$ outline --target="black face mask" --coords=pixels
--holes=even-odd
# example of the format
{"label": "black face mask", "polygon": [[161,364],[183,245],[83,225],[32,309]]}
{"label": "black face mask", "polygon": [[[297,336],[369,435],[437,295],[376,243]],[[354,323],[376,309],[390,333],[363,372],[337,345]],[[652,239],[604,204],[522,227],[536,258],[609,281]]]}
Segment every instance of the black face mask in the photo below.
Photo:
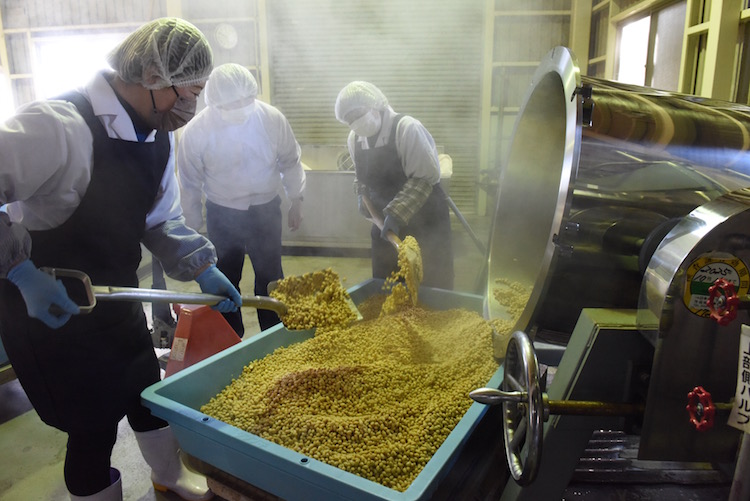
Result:
{"label": "black face mask", "polygon": [[191,101],[184,98],[179,94],[173,85],[172,88],[178,98],[173,107],[169,110],[165,112],[160,112],[156,109],[153,91],[150,91],[156,127],[155,128],[159,130],[172,131],[176,130],[188,123],[194,117],[197,104],[196,100]]}

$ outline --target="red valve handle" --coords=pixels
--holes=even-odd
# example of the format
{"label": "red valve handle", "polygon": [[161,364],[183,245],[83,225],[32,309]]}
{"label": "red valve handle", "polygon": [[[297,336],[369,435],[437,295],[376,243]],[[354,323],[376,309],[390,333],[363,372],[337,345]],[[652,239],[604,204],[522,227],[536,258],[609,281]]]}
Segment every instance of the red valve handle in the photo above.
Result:
{"label": "red valve handle", "polygon": [[735,287],[733,283],[723,278],[715,280],[714,284],[709,289],[709,298],[707,303],[710,313],[710,317],[723,326],[728,324],[736,318],[739,301],[735,291]]}
{"label": "red valve handle", "polygon": [[686,408],[690,416],[690,422],[695,426],[696,430],[701,432],[706,431],[713,427],[715,412],[716,409],[712,400],[710,393],[700,386],[696,386],[693,390],[688,393],[688,404]]}

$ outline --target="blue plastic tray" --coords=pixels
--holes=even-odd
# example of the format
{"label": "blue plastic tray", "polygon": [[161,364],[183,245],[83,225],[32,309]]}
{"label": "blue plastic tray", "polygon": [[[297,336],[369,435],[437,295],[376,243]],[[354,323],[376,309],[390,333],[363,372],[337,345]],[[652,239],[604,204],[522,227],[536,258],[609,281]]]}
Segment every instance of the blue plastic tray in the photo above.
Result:
{"label": "blue plastic tray", "polygon": [[[345,500],[427,500],[456,460],[461,449],[488,408],[484,405],[474,403],[406,491],[400,492],[313,459],[203,414],[199,408],[231,383],[251,361],[262,358],[281,346],[286,346],[312,337],[313,331],[288,331],[280,324],[183,370],[145,390],[142,394],[143,403],[156,415],[169,422],[183,450],[192,456],[269,493],[288,500],[324,501]],[[425,305],[438,309],[462,308],[482,313],[483,297],[428,288],[421,288],[419,298]],[[356,304],[381,291],[383,280],[369,280],[348,290]],[[501,366],[486,386],[499,387],[503,375]]]}

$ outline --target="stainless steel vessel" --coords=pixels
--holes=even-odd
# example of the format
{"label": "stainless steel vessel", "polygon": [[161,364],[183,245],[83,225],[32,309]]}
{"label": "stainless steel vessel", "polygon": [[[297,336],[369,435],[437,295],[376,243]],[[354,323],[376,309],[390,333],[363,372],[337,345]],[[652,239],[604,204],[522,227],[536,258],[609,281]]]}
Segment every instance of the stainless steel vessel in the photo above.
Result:
{"label": "stainless steel vessel", "polygon": [[504,282],[516,282],[531,294],[513,329],[562,340],[570,333],[583,307],[637,308],[642,279],[654,250],[674,226],[693,209],[727,193],[750,185],[750,107],[622,84],[581,75],[573,54],[563,46],[550,51],[535,73],[516,122],[508,154],[501,169],[496,208],[492,227],[486,310],[490,318],[508,318],[508,312],[491,298]]}
{"label": "stainless steel vessel", "polygon": [[[566,344],[584,308],[632,309],[638,312],[640,332],[654,348],[639,454],[639,458],[684,461],[732,461],[740,433],[724,423],[710,434],[702,435],[686,426],[685,395],[697,385],[704,385],[718,401],[726,402],[735,394],[740,324],[750,322],[744,310],[731,325],[720,326],[708,317],[708,288],[714,279],[724,275],[745,295],[750,287],[750,190],[750,107],[581,76],[574,55],[563,46],[550,51],[537,69],[516,122],[507,158],[502,166],[491,236],[485,311],[488,317],[510,319],[514,330],[522,330],[535,339]],[[511,285],[528,292],[530,298],[515,315],[495,300],[495,294]],[[494,354],[499,357],[505,348],[497,341]]]}

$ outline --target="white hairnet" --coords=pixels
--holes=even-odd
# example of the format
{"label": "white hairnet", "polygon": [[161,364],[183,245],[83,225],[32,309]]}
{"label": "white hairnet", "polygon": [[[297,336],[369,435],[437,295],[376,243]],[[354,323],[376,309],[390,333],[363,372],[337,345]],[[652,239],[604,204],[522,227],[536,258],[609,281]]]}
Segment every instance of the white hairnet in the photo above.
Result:
{"label": "white hairnet", "polygon": [[232,63],[227,63],[216,67],[211,73],[205,89],[204,98],[207,106],[211,107],[216,106],[220,106],[249,98],[256,99],[258,92],[258,88],[257,81],[249,70],[240,64]]}
{"label": "white hairnet", "polygon": [[353,81],[344,87],[340,92],[335,103],[335,117],[341,122],[347,124],[349,123],[346,119],[358,118],[367,112],[374,109],[380,111],[388,108],[388,101],[385,95],[374,85],[368,82],[362,81]]}
{"label": "white hairnet", "polygon": [[108,55],[108,62],[124,81],[141,85],[149,89],[158,89],[174,85],[184,87],[200,84],[206,81],[213,67],[213,58],[211,49],[207,39],[199,29],[187,21],[177,18],[160,18],[145,24],[130,35]]}

